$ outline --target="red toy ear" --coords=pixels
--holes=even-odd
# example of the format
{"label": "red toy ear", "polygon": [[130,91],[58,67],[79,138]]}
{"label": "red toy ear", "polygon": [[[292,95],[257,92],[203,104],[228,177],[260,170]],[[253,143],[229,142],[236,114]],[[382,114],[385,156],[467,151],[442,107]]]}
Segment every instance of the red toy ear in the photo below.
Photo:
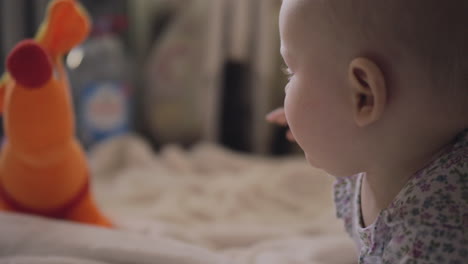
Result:
{"label": "red toy ear", "polygon": [[33,40],[24,40],[15,47],[7,59],[7,70],[16,82],[26,87],[33,88],[39,87],[46,83],[52,77],[53,73],[52,64],[49,57],[43,48]]}

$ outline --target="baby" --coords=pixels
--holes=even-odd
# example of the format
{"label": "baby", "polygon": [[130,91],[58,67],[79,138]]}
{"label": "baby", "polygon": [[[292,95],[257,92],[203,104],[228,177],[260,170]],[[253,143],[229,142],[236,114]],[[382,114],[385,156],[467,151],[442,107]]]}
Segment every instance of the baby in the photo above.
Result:
{"label": "baby", "polygon": [[289,125],[291,131],[288,137],[297,141],[310,164],[323,169],[337,178],[334,191],[338,217],[344,220],[346,229],[356,243],[359,254],[359,263],[448,263],[457,264],[468,263],[468,0],[283,0],[280,17],[281,53],[288,67],[289,81],[286,87],[285,107],[268,115],[268,121]]}

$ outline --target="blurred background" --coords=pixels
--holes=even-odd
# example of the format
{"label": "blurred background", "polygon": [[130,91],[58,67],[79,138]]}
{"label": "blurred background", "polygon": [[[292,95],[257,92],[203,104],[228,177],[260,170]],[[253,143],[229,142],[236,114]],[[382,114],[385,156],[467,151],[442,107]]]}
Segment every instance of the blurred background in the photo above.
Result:
{"label": "blurred background", "polygon": [[[269,124],[265,120],[265,115],[273,109],[282,105],[286,80],[281,71],[282,60],[279,54],[278,17],[281,0],[81,0],[93,19],[93,30],[88,40],[67,55],[66,62],[69,72],[77,118],[77,134],[86,147],[90,148],[103,141],[123,133],[136,133],[144,137],[157,149],[168,144],[176,144],[188,147],[200,142],[213,142],[237,151],[266,155],[282,155],[297,151],[296,147],[286,141],[284,135],[286,130]],[[33,37],[44,15],[49,0],[1,0],[0,60],[5,62],[5,56],[19,40]],[[3,73],[4,66],[2,62],[0,69]]]}
{"label": "blurred background", "polygon": [[[64,59],[68,70],[76,115],[78,137],[87,149],[95,197],[103,212],[113,220],[118,228],[143,235],[142,244],[152,244],[144,238],[164,237],[203,247],[244,264],[276,263],[321,264],[353,264],[354,247],[336,218],[332,198],[333,179],[320,170],[311,168],[296,145],[288,142],[285,137],[286,129],[265,122],[265,115],[283,104],[286,79],[281,69],[283,65],[279,52],[278,16],[281,0],[80,0],[92,17],[94,27],[88,41],[70,51]],[[5,61],[5,57],[20,40],[33,37],[43,19],[49,0],[0,0],[0,61]],[[165,255],[165,250],[156,247],[143,254],[143,249],[136,247],[126,234],[102,247],[102,235],[93,229],[94,239],[79,235],[70,240],[68,235],[59,235],[67,241],[52,241],[61,247],[78,245],[83,237],[87,239],[79,253],[90,249],[98,261],[101,257],[129,256],[134,248],[137,257]],[[35,234],[4,236],[14,247],[35,244],[28,240],[35,238],[43,249],[44,238]],[[121,243],[115,250],[118,255],[108,253],[114,243]],[[4,64],[0,62],[0,71],[4,72]],[[29,220],[27,226],[38,226]],[[47,235],[52,240],[57,236]]]}

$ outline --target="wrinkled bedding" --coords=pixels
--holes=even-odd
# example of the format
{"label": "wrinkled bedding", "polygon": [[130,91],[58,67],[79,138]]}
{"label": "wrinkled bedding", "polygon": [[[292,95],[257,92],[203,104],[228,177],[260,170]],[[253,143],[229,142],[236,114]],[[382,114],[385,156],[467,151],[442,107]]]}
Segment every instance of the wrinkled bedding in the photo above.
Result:
{"label": "wrinkled bedding", "polygon": [[[64,223],[32,217],[0,214],[0,257],[0,263],[91,263],[162,263],[173,264],[196,263],[221,263],[264,264],[285,263],[312,264],[355,263],[355,254],[352,244],[345,234],[341,223],[335,219],[332,201],[332,178],[309,166],[302,157],[276,158],[266,158],[235,153],[214,145],[201,144],[189,150],[184,150],[176,146],[169,146],[155,154],[144,140],[134,135],[127,135],[102,144],[90,152],[94,192],[101,207],[117,224],[119,230],[108,230],[68,223]],[[8,262],[15,256],[14,262]]]}

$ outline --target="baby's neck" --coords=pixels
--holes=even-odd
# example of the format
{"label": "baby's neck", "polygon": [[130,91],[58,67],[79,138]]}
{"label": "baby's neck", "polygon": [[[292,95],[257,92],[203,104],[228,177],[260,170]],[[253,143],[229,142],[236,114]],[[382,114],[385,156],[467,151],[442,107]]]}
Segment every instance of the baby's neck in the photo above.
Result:
{"label": "baby's neck", "polygon": [[399,173],[395,172],[395,174],[390,177],[384,177],[384,173],[378,174],[370,173],[366,173],[362,179],[361,192],[361,213],[364,226],[368,226],[374,222],[382,210],[386,209],[392,202],[404,186],[410,177],[411,173],[403,171]]}
{"label": "baby's neck", "polygon": [[382,210],[388,208],[395,198],[403,188],[411,177],[418,171],[426,166],[435,159],[451,145],[444,143],[441,147],[435,150],[429,151],[424,155],[409,162],[399,162],[382,164],[376,163],[376,166],[368,170],[363,178],[361,188],[361,205],[362,219],[365,226],[372,224],[376,219]]}

